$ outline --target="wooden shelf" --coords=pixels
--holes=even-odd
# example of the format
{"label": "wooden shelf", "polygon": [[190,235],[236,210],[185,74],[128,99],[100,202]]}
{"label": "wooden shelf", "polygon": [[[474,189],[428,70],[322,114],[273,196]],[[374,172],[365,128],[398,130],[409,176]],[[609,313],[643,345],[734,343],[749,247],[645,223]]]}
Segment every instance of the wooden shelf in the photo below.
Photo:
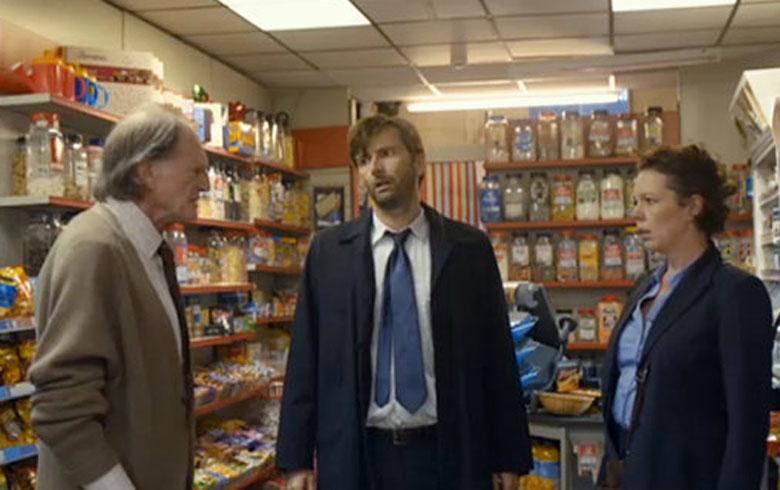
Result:
{"label": "wooden shelf", "polygon": [[292,323],[294,319],[291,315],[287,317],[275,317],[259,318],[255,321],[257,325],[271,324]]}
{"label": "wooden shelf", "polygon": [[234,292],[250,292],[253,288],[253,284],[247,283],[242,283],[240,284],[208,285],[209,286],[187,286],[181,287],[181,294],[190,296],[193,295],[200,295],[221,293]]}
{"label": "wooden shelf", "polygon": [[0,208],[20,208],[47,209],[56,208],[61,209],[82,210],[87,209],[93,205],[93,202],[66,198],[55,196],[44,197],[32,196],[4,196],[0,198]]}
{"label": "wooden shelf", "polygon": [[224,229],[241,231],[244,232],[249,233],[253,232],[256,228],[253,224],[235,221],[221,220],[199,218],[188,222],[184,225]]}
{"label": "wooden shelf", "polygon": [[639,161],[639,157],[608,157],[606,158],[594,158],[570,160],[530,161],[526,162],[498,162],[486,163],[484,167],[486,171],[515,171],[544,169],[565,168],[600,167],[625,166],[636,165]]}
{"label": "wooden shelf", "polygon": [[273,477],[276,473],[276,469],[274,464],[268,464],[252,472],[248,475],[244,476],[233,482],[229,483],[226,488],[229,490],[242,490],[247,489],[256,484],[261,483]]}
{"label": "wooden shelf", "polygon": [[301,267],[284,267],[272,266],[260,264],[250,264],[246,267],[248,272],[257,272],[273,274],[284,275],[298,275],[302,274],[303,270]]}
{"label": "wooden shelf", "polygon": [[26,332],[35,330],[35,322],[33,317],[19,317],[15,318],[11,318],[0,320],[0,334],[10,334],[18,332]]}
{"label": "wooden shelf", "polygon": [[730,213],[728,217],[728,221],[734,223],[752,223],[753,219],[753,215],[750,211],[745,213]]}
{"label": "wooden shelf", "polygon": [[289,235],[300,236],[309,235],[312,231],[310,228],[291,225],[275,222],[263,220],[256,220],[255,225],[259,228]]}
{"label": "wooden shelf", "polygon": [[631,289],[634,285],[634,281],[628,280],[610,280],[608,281],[589,281],[585,282],[581,281],[561,282],[546,282],[542,283],[545,288],[550,289]]}
{"label": "wooden shelf", "polygon": [[498,231],[519,230],[523,230],[571,228],[600,228],[635,226],[636,222],[630,219],[617,219],[613,220],[588,220],[566,221],[540,221],[536,222],[532,221],[515,222],[490,223],[485,225],[487,230],[491,232]]}
{"label": "wooden shelf", "polygon": [[195,349],[214,346],[227,345],[244,341],[255,339],[255,332],[243,332],[226,336],[212,336],[192,339],[190,343],[190,348]]}
{"label": "wooden shelf", "polygon": [[306,179],[310,176],[308,173],[273,162],[269,162],[229,152],[223,149],[207,145],[204,145],[204,150],[211,156],[229,160],[249,165],[255,166],[262,169],[281,173],[285,176],[292,179]]}
{"label": "wooden shelf", "polygon": [[[107,135],[115,124],[121,120],[122,116],[95,109],[86,105],[46,93],[0,96],[0,108],[28,116],[37,112],[55,112],[59,114],[61,125],[68,128],[92,135],[101,136]],[[204,150],[211,156],[249,164],[269,170],[282,173],[286,177],[294,179],[305,179],[309,177],[308,173],[281,165],[273,162],[268,162],[230,153],[220,148],[204,145]]]}
{"label": "wooden shelf", "polygon": [[195,407],[194,412],[196,416],[201,416],[215,412],[240,403],[250,399],[261,397],[266,391],[265,385],[258,388],[244,392],[234,397],[218,401],[197,407]]}
{"label": "wooden shelf", "polygon": [[566,345],[566,350],[571,351],[605,351],[609,345],[606,343],[592,342],[571,342]]}
{"label": "wooden shelf", "polygon": [[22,382],[17,384],[0,386],[0,403],[20,398],[28,397],[35,392],[35,386],[28,382]]}

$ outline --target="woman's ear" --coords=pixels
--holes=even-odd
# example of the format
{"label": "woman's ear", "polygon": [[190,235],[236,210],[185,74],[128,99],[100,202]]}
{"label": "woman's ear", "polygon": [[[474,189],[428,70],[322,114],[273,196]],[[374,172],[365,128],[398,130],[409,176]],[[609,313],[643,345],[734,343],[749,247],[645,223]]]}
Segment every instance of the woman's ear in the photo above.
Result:
{"label": "woman's ear", "polygon": [[691,218],[694,219],[699,216],[704,212],[704,199],[701,195],[697,194],[692,194],[688,199],[687,208],[689,212]]}

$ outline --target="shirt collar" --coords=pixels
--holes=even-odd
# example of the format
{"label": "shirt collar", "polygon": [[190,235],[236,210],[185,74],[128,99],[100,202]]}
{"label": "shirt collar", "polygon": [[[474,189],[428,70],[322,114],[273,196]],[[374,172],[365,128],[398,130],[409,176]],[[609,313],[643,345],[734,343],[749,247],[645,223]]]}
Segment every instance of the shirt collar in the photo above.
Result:
{"label": "shirt collar", "polygon": [[[690,268],[693,263],[692,263],[687,266],[673,275],[669,279],[669,285],[671,289],[674,289],[682,280],[687,272]],[[657,269],[653,274],[652,285],[660,284],[660,283],[663,276],[666,272],[668,268],[668,263],[664,263],[662,266]]]}
{"label": "shirt collar", "polygon": [[133,245],[144,258],[153,258],[157,253],[163,239],[161,234],[154,226],[149,218],[134,202],[119,200],[109,197],[106,201],[106,205],[116,216],[123,230]]}
{"label": "shirt collar", "polygon": [[[410,224],[407,228],[411,230],[411,234],[420,240],[427,240],[430,232],[429,225],[425,217],[424,211],[422,209],[419,214]],[[374,247],[383,238],[384,238],[387,231],[392,231],[386,224],[381,221],[375,212],[372,217],[371,243]]]}

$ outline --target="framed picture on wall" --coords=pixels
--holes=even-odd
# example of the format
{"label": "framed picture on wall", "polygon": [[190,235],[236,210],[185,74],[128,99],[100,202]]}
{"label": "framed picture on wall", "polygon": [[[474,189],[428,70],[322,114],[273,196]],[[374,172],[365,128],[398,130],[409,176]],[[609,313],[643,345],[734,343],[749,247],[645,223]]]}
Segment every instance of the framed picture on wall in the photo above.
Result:
{"label": "framed picture on wall", "polygon": [[313,189],[314,214],[315,228],[319,230],[330,227],[335,226],[344,222],[344,191],[343,187],[315,187]]}

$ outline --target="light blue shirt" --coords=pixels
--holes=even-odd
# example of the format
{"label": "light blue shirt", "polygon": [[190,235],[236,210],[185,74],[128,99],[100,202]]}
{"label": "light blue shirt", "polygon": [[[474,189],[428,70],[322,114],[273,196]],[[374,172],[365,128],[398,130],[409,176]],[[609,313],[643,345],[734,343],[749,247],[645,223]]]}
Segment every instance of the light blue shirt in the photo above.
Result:
{"label": "light blue shirt", "polygon": [[[664,304],[681,281],[690,266],[680,271],[669,279],[669,292],[659,295],[662,278],[668,268],[666,264],[657,269],[653,274],[650,286],[647,291],[638,301],[619,338],[617,358],[619,373],[613,404],[611,408],[613,419],[622,427],[626,429],[630,427],[632,414],[637,390],[636,373],[648,334]],[[652,298],[656,299],[645,318],[642,313],[642,305]]]}

